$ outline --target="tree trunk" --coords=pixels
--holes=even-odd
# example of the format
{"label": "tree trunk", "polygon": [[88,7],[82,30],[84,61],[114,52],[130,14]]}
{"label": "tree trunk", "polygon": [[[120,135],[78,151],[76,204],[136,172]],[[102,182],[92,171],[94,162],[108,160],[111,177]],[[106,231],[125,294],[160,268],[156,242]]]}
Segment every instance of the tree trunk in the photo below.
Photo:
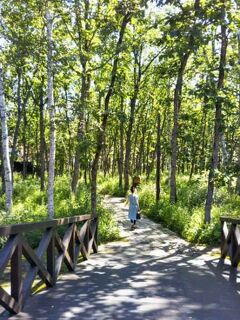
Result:
{"label": "tree trunk", "polygon": [[189,181],[191,180],[193,175],[195,171],[196,163],[197,147],[194,140],[193,140],[192,144],[191,153],[190,171],[189,177]]}
{"label": "tree trunk", "polygon": [[79,55],[82,69],[81,78],[80,104],[79,117],[79,121],[77,135],[77,143],[75,155],[74,160],[74,164],[72,180],[72,192],[76,195],[79,177],[80,169],[80,161],[81,151],[84,155],[85,151],[84,141],[86,130],[86,106],[90,85],[90,78],[87,73],[87,67],[88,59],[86,54],[89,50],[89,42],[84,35],[89,29],[89,8],[90,4],[89,0],[84,0],[85,7],[84,10],[84,19],[85,23],[84,24],[85,28],[83,31],[80,26],[82,24],[81,17],[79,14],[78,1],[75,5],[76,24],[78,32],[79,49]]}
{"label": "tree trunk", "polygon": [[79,177],[80,165],[80,159],[81,151],[84,152],[83,143],[84,145],[85,131],[85,118],[86,100],[88,95],[88,91],[90,83],[91,82],[87,83],[87,80],[85,72],[86,72],[86,66],[84,63],[83,67],[83,71],[81,85],[81,94],[80,105],[79,122],[77,136],[77,145],[76,149],[73,173],[72,182],[72,191],[75,195],[77,191],[77,186]]}
{"label": "tree trunk", "polygon": [[[203,110],[202,123],[201,140],[201,146],[200,157],[199,162],[200,160],[199,167],[200,171],[204,171],[205,170],[206,156],[205,148],[206,146],[206,134],[207,116],[207,111],[205,110]],[[205,100],[205,102],[204,105],[206,102]]]}
{"label": "tree trunk", "polygon": [[229,154],[227,148],[226,140],[225,139],[224,134],[222,131],[220,137],[221,147],[223,160],[223,164],[225,168],[226,169],[227,169],[229,162],[230,155]]}
{"label": "tree trunk", "polygon": [[47,22],[47,34],[48,46],[47,63],[48,85],[48,106],[50,126],[50,138],[49,157],[48,180],[48,214],[50,219],[54,219],[54,189],[55,167],[55,110],[54,104],[53,83],[53,48],[52,31],[53,19],[52,15],[47,8],[46,18]]}
{"label": "tree trunk", "polygon": [[[0,143],[0,159],[1,163],[0,170],[2,187],[0,193],[0,194],[4,194],[5,193],[5,189],[4,168],[3,154],[2,149],[2,143]],[[0,127],[0,137],[2,137],[2,133],[1,126]]]}
{"label": "tree trunk", "polygon": [[20,121],[21,123],[22,114],[22,110],[21,91],[21,86],[22,74],[20,69],[18,67],[17,74],[17,121],[15,126],[14,133],[13,141],[11,153],[11,167],[13,171],[13,164],[16,157],[16,150],[17,140],[19,135]]}
{"label": "tree trunk", "polygon": [[144,154],[145,137],[146,135],[147,125],[146,127],[147,120],[145,117],[145,123],[142,129],[142,133],[141,140],[139,148],[139,152],[137,161],[136,162],[136,173],[140,175],[142,174],[142,166]]}
{"label": "tree trunk", "polygon": [[39,117],[40,137],[40,176],[41,186],[41,190],[42,192],[45,188],[45,137],[44,118],[44,109],[43,92],[43,88],[44,82],[42,79],[42,86],[41,84],[39,95],[40,93],[39,100],[39,111],[40,117]]}
{"label": "tree trunk", "polygon": [[115,175],[116,167],[116,165],[118,161],[118,139],[119,139],[117,129],[115,132],[113,147],[112,165],[112,177],[116,176]]}
{"label": "tree trunk", "polygon": [[120,128],[120,144],[119,161],[119,188],[122,189],[123,185],[123,174],[124,156],[124,99],[125,98],[121,97],[121,111]]}
{"label": "tree trunk", "polygon": [[182,57],[180,66],[178,74],[177,81],[174,93],[174,123],[172,132],[171,145],[171,164],[170,185],[170,202],[174,204],[177,200],[176,180],[177,166],[177,152],[178,144],[177,146],[178,130],[178,126],[179,114],[181,103],[181,98],[183,82],[183,76],[187,63],[188,59],[190,55],[190,51],[186,52]]}
{"label": "tree trunk", "polygon": [[160,111],[157,116],[157,141],[156,150],[157,158],[156,175],[156,202],[158,203],[160,200],[160,189],[161,171],[161,122]]}
{"label": "tree trunk", "polygon": [[[236,188],[236,192],[240,197],[240,139],[238,135],[237,148],[237,175]],[[240,83],[238,86],[238,122],[240,128]],[[240,65],[240,28],[238,31],[238,65]]]}
{"label": "tree trunk", "polygon": [[132,136],[131,138],[134,123],[135,119],[135,113],[137,98],[138,97],[139,87],[141,79],[141,54],[139,50],[135,50],[134,53],[134,90],[133,95],[130,100],[130,116],[128,124],[128,128],[126,136],[125,158],[124,173],[124,189],[126,192],[129,188],[129,170],[131,153],[132,141]]}
{"label": "tree trunk", "polygon": [[18,69],[17,72],[17,121],[14,129],[14,133],[12,146],[11,155],[11,167],[13,171],[13,164],[16,158],[16,153],[17,141],[18,139],[20,126],[22,118],[23,111],[26,106],[30,96],[31,90],[31,86],[28,86],[26,95],[25,96],[24,101],[22,101],[21,95],[21,91],[22,83],[21,85],[22,79],[22,73],[20,69]]}
{"label": "tree trunk", "polygon": [[[211,218],[211,211],[213,198],[214,188],[215,171],[216,171],[218,164],[218,159],[219,145],[221,136],[222,128],[222,102],[221,97],[217,97],[215,108],[215,118],[214,135],[212,153],[212,157],[209,174],[208,181],[208,187],[206,200],[205,207],[205,222],[210,224]],[[219,67],[219,75],[217,87],[219,93],[224,87],[224,81],[226,60],[227,42],[227,32],[225,17],[225,0],[222,0],[221,15],[222,20],[221,29],[221,51]]]}
{"label": "tree trunk", "polygon": [[71,177],[72,169],[73,169],[72,154],[72,134],[70,126],[70,122],[71,122],[69,118],[68,111],[68,90],[65,86],[64,92],[65,90],[65,106],[66,104],[65,112],[66,122],[67,124],[68,138],[66,151],[68,159],[67,164],[67,169],[69,176],[70,177]]}
{"label": "tree trunk", "polygon": [[[188,46],[186,52],[182,56],[178,73],[177,80],[174,93],[174,121],[172,133],[171,144],[171,162],[170,185],[170,202],[174,204],[177,200],[176,178],[177,168],[177,152],[178,146],[177,142],[178,136],[178,125],[179,115],[182,97],[183,77],[186,66],[194,45],[195,28],[196,28],[195,21],[189,38]],[[194,6],[195,12],[195,19],[199,10],[199,6],[200,0],[195,0]]]}
{"label": "tree trunk", "polygon": [[26,111],[25,107],[22,111],[23,115],[23,169],[22,173],[23,179],[25,179],[27,170],[27,164],[28,160],[27,141],[26,137],[27,123]]}
{"label": "tree trunk", "polygon": [[7,114],[5,105],[4,100],[3,77],[2,69],[0,65],[0,114],[1,118],[2,146],[3,164],[4,170],[4,181],[6,196],[6,209],[8,213],[10,213],[12,208],[12,196],[13,192],[12,181],[12,176],[10,163],[9,150],[8,128],[7,123]]}
{"label": "tree trunk", "polygon": [[109,105],[111,97],[113,93],[114,86],[116,78],[118,65],[119,55],[122,43],[125,30],[128,22],[129,22],[131,15],[127,12],[123,19],[119,36],[117,44],[112,68],[110,84],[104,102],[104,113],[102,118],[101,129],[98,133],[97,139],[97,143],[95,155],[92,165],[91,172],[91,204],[92,214],[96,214],[97,196],[97,175],[100,155],[103,148],[103,143],[105,138],[105,134],[107,123],[109,111]]}
{"label": "tree trunk", "polygon": [[131,138],[132,132],[135,116],[135,112],[136,102],[137,96],[136,95],[132,97],[130,101],[130,115],[126,137],[125,157],[124,174],[124,189],[126,192],[129,188],[129,170],[130,164],[131,148],[132,136]]}

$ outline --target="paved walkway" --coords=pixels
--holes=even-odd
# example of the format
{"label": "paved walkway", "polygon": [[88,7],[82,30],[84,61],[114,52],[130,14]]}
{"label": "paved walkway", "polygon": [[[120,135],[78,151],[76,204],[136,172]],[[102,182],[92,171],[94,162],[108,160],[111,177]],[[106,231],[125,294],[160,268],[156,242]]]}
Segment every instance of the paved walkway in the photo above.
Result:
{"label": "paved walkway", "polygon": [[80,264],[75,274],[69,274],[62,277],[54,288],[29,298],[23,312],[10,319],[51,319],[114,320],[138,320],[179,319],[235,320],[239,319],[240,303],[240,297],[238,293],[240,289],[237,272],[232,269],[227,265],[221,265],[218,255],[201,250],[192,248],[184,241],[178,238],[175,234],[144,218],[139,222],[139,228],[134,231],[130,231],[129,224],[127,220],[127,209],[123,206],[124,199],[118,198],[110,198],[107,202],[110,207],[114,208],[121,230],[123,240],[100,246],[99,254],[93,255],[90,260]]}

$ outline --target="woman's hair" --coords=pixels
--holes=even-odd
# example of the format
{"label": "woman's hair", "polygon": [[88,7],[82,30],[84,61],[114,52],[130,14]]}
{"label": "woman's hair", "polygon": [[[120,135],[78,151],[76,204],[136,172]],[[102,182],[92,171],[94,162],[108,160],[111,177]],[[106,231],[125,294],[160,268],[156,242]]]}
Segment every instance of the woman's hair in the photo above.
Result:
{"label": "woman's hair", "polygon": [[137,187],[131,186],[130,190],[131,190],[132,193],[134,193],[134,192],[136,188]]}

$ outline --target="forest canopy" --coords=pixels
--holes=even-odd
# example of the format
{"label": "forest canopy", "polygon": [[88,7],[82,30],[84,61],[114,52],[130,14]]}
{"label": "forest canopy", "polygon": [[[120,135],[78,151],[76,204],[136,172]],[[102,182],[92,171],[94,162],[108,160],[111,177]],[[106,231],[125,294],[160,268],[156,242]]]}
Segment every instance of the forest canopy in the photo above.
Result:
{"label": "forest canopy", "polygon": [[[217,188],[225,187],[226,195],[240,195],[240,11],[240,0],[170,0],[166,1],[122,0],[43,0],[2,0],[0,6],[0,83],[2,192],[5,196],[4,210],[11,213],[14,190],[14,177],[11,172],[21,172],[24,180],[30,174],[34,174],[42,191],[46,190],[49,217],[54,218],[54,188],[56,176],[66,175],[72,194],[77,194],[80,180],[90,187],[92,213],[96,212],[98,197],[98,182],[115,177],[120,194],[126,194],[135,175],[154,182],[153,203],[158,203],[163,199],[173,205],[180,201],[178,177],[184,177],[193,188],[196,181],[204,180],[204,201],[200,204],[204,210],[204,221],[209,224]],[[162,192],[164,183],[168,188]]]}

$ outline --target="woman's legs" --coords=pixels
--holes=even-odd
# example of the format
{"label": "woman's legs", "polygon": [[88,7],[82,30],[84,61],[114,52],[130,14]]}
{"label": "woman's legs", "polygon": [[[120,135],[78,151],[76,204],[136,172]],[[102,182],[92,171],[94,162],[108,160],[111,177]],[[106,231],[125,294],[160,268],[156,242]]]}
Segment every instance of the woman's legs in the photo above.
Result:
{"label": "woman's legs", "polygon": [[137,228],[136,227],[136,220],[131,219],[131,224],[132,222],[131,229]]}

